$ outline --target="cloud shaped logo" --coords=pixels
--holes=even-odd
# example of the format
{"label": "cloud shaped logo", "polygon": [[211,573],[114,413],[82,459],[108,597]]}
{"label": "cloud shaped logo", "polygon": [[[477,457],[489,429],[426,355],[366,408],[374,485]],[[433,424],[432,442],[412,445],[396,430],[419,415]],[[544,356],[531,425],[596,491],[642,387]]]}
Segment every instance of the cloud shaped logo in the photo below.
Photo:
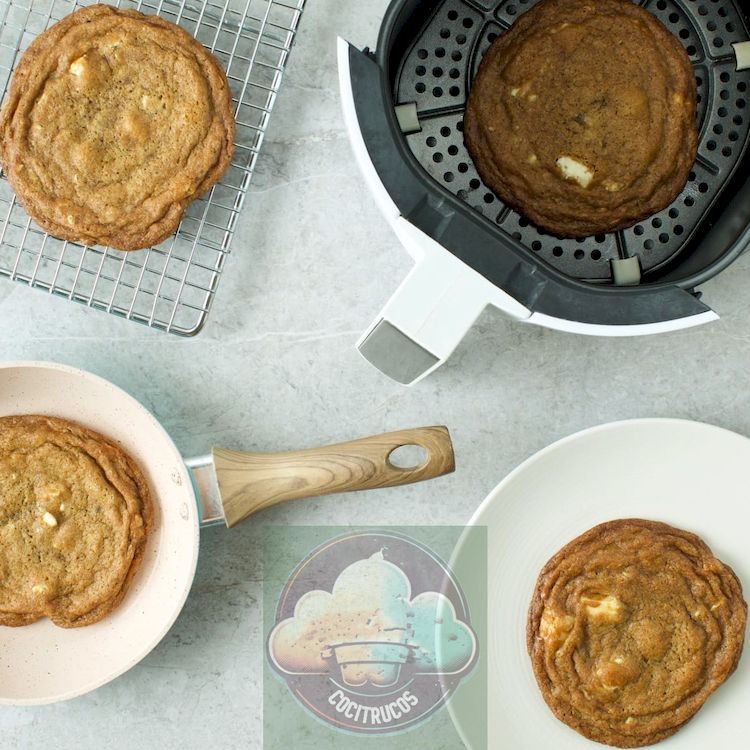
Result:
{"label": "cloud shaped logo", "polygon": [[435,591],[422,592],[413,599],[411,583],[404,570],[384,558],[383,549],[344,568],[335,581],[331,592],[315,589],[301,596],[296,604],[293,616],[277,624],[269,637],[269,653],[277,669],[288,675],[330,675],[346,686],[383,690],[403,682],[406,677],[416,674],[459,674],[472,664],[476,650],[475,637],[470,627],[458,618],[453,604],[445,595]]}

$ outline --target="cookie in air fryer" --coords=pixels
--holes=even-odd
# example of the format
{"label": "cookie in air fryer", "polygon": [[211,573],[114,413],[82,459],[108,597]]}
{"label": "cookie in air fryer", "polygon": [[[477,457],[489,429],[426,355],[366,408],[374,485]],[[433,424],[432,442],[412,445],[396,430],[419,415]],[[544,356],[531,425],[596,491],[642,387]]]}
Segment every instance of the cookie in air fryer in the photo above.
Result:
{"label": "cookie in air fryer", "polygon": [[685,186],[697,154],[696,87],[695,74],[683,45],[647,10],[629,0],[543,0],[518,18],[488,49],[472,86],[464,118],[465,140],[477,170],[487,186],[505,202],[556,236],[578,238],[626,228],[670,205]]}

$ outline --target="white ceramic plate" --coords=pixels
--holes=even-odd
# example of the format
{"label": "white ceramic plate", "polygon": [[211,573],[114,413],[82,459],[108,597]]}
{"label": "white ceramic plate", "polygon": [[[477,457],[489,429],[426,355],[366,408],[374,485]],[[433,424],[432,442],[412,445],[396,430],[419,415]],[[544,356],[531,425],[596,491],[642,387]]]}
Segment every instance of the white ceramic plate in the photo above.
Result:
{"label": "white ceramic plate", "polygon": [[136,664],[161,640],[179,613],[192,583],[198,555],[198,516],[191,481],[179,452],[155,418],[132,397],[103,379],[77,369],[50,363],[9,363],[0,365],[0,415],[41,414],[71,419],[117,441],[139,463],[150,484],[155,504],[155,528],[149,539],[141,566],[120,606],[100,622],[83,628],[61,629],[45,619],[28,626],[14,628],[0,626],[0,704],[40,704],[69,699],[103,685]]}
{"label": "white ceramic plate", "polygon": [[[638,420],[604,425],[573,435],[539,452],[511,473],[484,501],[470,523],[487,527],[489,598],[487,634],[489,743],[490,750],[583,750],[604,747],[586,739],[553,717],[537,688],[525,644],[526,614],[538,573],[549,558],[568,541],[602,521],[635,516],[662,521],[699,534],[719,558],[731,566],[750,592],[750,439],[713,426],[680,420]],[[745,654],[736,673],[713,695],[690,723],[657,747],[672,750],[737,747],[747,728],[747,697],[750,693],[750,654]],[[454,722],[469,746],[476,715],[461,714],[451,705]]]}

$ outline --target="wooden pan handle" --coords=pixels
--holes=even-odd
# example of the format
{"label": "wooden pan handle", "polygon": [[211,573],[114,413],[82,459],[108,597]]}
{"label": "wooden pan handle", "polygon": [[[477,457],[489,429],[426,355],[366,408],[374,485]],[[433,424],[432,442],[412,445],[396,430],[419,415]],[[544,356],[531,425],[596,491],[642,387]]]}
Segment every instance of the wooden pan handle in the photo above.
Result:
{"label": "wooden pan handle", "polygon": [[[393,432],[326,447],[274,454],[240,452],[221,449],[213,449],[214,462],[227,525],[231,527],[252,514],[286,501],[328,494],[402,485],[434,478],[455,471],[454,455],[450,436],[446,427],[436,426]],[[419,465],[412,468],[398,468],[388,459],[396,448],[414,444],[424,449],[428,457]]]}

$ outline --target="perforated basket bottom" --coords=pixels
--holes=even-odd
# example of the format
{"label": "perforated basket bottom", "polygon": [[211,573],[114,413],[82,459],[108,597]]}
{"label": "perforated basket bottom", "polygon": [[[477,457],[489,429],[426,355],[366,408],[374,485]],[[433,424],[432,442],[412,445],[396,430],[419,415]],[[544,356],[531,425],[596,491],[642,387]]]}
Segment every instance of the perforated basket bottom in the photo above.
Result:
{"label": "perforated basket bottom", "polygon": [[[0,181],[0,275],[69,299],[176,334],[193,335],[203,327],[216,291],[238,215],[249,184],[305,0],[108,0],[110,4],[158,15],[183,27],[214,53],[225,69],[232,93],[237,131],[233,163],[210,193],[191,203],[176,234],[155,248],[128,253],[100,247],[86,247],[52,238],[33,223],[17,201],[4,175]],[[0,0],[0,85],[4,92],[23,51],[40,32],[80,6],[90,5],[98,0]]]}
{"label": "perforated basket bottom", "polygon": [[750,35],[733,0],[648,0],[640,3],[655,15],[681,40],[694,66],[698,88],[699,154],[687,186],[670,207],[625,231],[577,240],[562,240],[541,231],[516,212],[504,205],[482,182],[465,147],[462,134],[463,114],[469,86],[488,47],[522,13],[539,0],[445,0],[435,11],[400,64],[396,95],[398,103],[416,102],[423,131],[407,136],[410,149],[432,177],[529,250],[570,276],[591,281],[612,282],[610,260],[638,255],[644,272],[657,270],[680,252],[720,194],[740,162],[750,134],[750,116],[748,112],[750,71],[738,72],[731,44],[747,40]]}

